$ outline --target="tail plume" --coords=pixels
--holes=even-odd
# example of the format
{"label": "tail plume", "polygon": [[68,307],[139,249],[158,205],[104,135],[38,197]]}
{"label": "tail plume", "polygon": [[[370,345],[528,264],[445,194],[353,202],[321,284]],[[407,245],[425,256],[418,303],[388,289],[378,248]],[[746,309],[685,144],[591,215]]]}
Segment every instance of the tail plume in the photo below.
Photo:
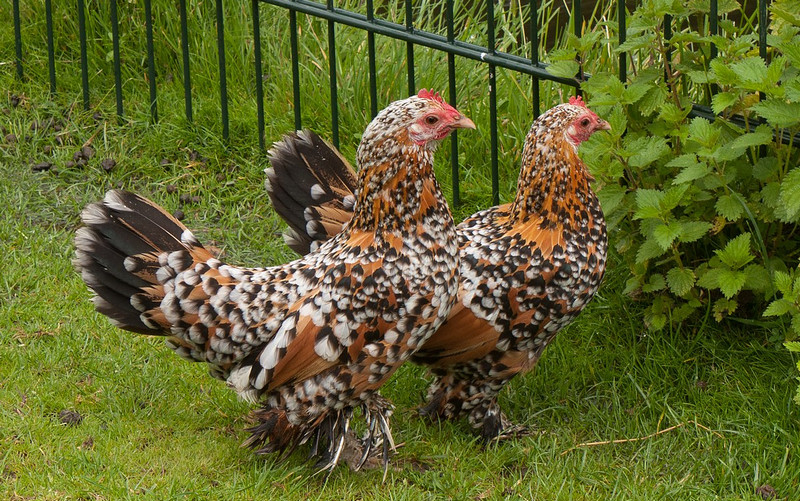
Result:
{"label": "tail plume", "polygon": [[85,226],[77,230],[75,239],[76,253],[73,264],[85,283],[97,294],[93,299],[96,310],[107,316],[119,327],[137,333],[155,335],[169,335],[170,323],[161,310],[161,301],[165,295],[164,284],[176,271],[187,268],[196,262],[205,262],[214,256],[202,246],[188,229],[166,211],[147,199],[126,191],[112,190],[107,193],[103,201],[88,205],[80,215]]}
{"label": "tail plume", "polygon": [[284,238],[288,246],[302,255],[314,250],[323,242],[340,232],[343,226],[352,218],[357,180],[354,170],[338,151],[310,130],[303,130],[285,136],[281,141],[275,143],[269,153],[271,167],[267,169],[266,189],[276,210],[289,226]]}

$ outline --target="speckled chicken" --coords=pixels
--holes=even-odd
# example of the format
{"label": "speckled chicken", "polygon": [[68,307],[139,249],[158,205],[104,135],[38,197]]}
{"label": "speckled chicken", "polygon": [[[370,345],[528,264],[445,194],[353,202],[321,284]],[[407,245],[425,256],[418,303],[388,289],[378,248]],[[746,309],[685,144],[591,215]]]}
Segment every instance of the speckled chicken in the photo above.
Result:
{"label": "speckled chicken", "polygon": [[[607,245],[605,222],[597,197],[589,185],[593,179],[577,153],[578,146],[598,130],[610,129],[609,124],[587,108],[579,97],[553,108],[536,119],[525,140],[516,198],[510,203],[478,212],[457,226],[461,261],[458,300],[444,325],[412,356],[412,361],[428,366],[435,376],[421,414],[450,419],[465,415],[485,439],[508,436],[525,430],[512,424],[501,411],[496,400],[499,392],[513,376],[531,370],[559,330],[570,323],[595,294],[604,273]],[[277,209],[291,227],[285,235],[287,244],[302,255],[336,234],[349,219],[353,204],[354,172],[334,149],[308,130],[286,137],[271,150],[272,167],[268,170],[267,189]]]}
{"label": "speckled chicken", "polygon": [[242,398],[264,405],[256,413],[258,422],[246,444],[260,448],[259,452],[288,452],[312,438],[312,455],[319,455],[321,468],[333,468],[339,459],[354,408],[361,408],[368,424],[363,460],[382,442],[384,463],[393,444],[388,421],[393,406],[376,392],[397,368],[444,322],[455,301],[458,278],[458,250],[454,222],[432,171],[432,155],[438,143],[456,128],[474,128],[474,124],[435,94],[424,90],[416,96],[390,104],[366,128],[357,155],[360,169],[351,220],[337,235],[302,258],[284,265],[266,268],[244,268],[223,263],[206,250],[185,226],[152,202],[130,192],[110,191],[102,202],[87,206],[81,216],[85,226],[77,230],[75,266],[94,293],[94,307],[121,328],[143,334],[167,336],[167,344],[185,359],[209,363],[211,375],[226,381]]}

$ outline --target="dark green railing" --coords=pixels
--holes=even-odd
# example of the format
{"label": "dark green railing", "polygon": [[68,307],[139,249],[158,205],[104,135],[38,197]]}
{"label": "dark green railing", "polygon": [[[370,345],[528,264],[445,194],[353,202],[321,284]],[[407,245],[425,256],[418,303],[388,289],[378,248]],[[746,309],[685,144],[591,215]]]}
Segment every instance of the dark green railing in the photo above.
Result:
{"label": "dark green railing", "polygon": [[[405,19],[403,25],[377,18],[372,0],[366,0],[366,15],[337,8],[332,0],[321,3],[308,0],[251,0],[254,44],[259,145],[265,148],[264,96],[261,67],[260,7],[263,2],[287,10],[290,29],[291,67],[293,82],[294,124],[296,129],[302,128],[297,16],[300,13],[327,21],[328,62],[329,66],[332,142],[339,147],[338,90],[336,60],[336,27],[341,24],[366,31],[368,49],[370,110],[373,117],[378,112],[378,93],[375,40],[378,35],[406,42],[408,92],[416,93],[414,48],[421,45],[447,54],[448,101],[455,106],[457,93],[455,62],[457,56],[486,64],[489,78],[492,196],[494,203],[499,201],[497,102],[496,74],[497,67],[532,76],[533,115],[540,114],[540,85],[542,81],[550,81],[574,87],[579,94],[581,83],[587,76],[582,67],[574,78],[557,77],[547,72],[546,65],[539,60],[540,28],[537,23],[539,2],[531,1],[526,22],[530,29],[531,47],[529,58],[495,50],[494,1],[486,2],[487,37],[485,47],[456,39],[453,12],[454,0],[444,0],[446,36],[414,28],[412,1],[405,2]],[[223,0],[215,0],[222,135],[226,141],[229,136],[228,99],[226,77]],[[186,0],[178,0],[184,91],[184,113],[189,122],[193,121],[190,61]],[[146,23],[147,76],[149,88],[149,111],[153,122],[158,121],[157,91],[153,44],[153,22],[151,0],[144,0]],[[113,67],[116,110],[119,117],[124,115],[121,69],[119,22],[117,18],[117,0],[110,0],[110,17],[112,29]],[[75,0],[79,26],[80,60],[83,106],[89,110],[89,89],[85,0]],[[50,92],[55,94],[58,88],[56,78],[53,17],[51,0],[44,0]],[[17,77],[23,78],[23,44],[21,29],[19,0],[12,0]],[[768,0],[758,0],[757,10],[758,20],[759,54],[767,59]],[[458,138],[454,133],[451,145],[451,161],[454,204],[460,201],[458,167]],[[571,21],[574,34],[580,37],[583,24],[581,0],[571,0]],[[626,6],[624,1],[617,1],[617,20],[620,45],[626,41]],[[718,33],[718,1],[710,0],[708,24],[710,34]],[[626,83],[629,55],[623,52],[619,54],[619,79]],[[714,114],[708,106],[693,105],[692,115],[714,119]],[[664,18],[665,37],[670,38],[672,30],[671,17]],[[717,48],[712,43],[710,55],[716,56]],[[734,117],[733,121],[744,127],[748,125]],[[716,86],[711,85],[712,93],[716,92]]]}

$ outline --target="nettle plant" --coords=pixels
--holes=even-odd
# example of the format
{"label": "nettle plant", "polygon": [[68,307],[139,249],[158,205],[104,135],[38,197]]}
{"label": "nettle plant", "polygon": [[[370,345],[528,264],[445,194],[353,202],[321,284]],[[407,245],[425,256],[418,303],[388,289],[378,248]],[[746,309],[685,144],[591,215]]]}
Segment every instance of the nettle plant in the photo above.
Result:
{"label": "nettle plant", "polygon": [[[632,271],[625,291],[648,302],[646,325],[655,330],[695,317],[763,322],[784,315],[794,315],[788,337],[800,335],[800,279],[796,268],[800,246],[800,172],[795,134],[800,133],[800,16],[789,0],[772,2],[767,59],[760,57],[754,18],[745,18],[744,28],[722,18],[719,23],[721,35],[707,36],[705,24],[708,2],[646,1],[629,18],[627,41],[618,48],[628,53],[634,67],[625,86],[614,73],[596,73],[584,86],[590,106],[612,124],[612,134],[596,134],[582,150],[597,179],[598,192],[609,222],[611,241]],[[708,102],[716,116],[710,119],[690,116],[693,102]],[[738,3],[720,1],[720,12],[739,10]],[[672,36],[665,36],[664,15],[672,15]],[[716,44],[717,56],[712,58],[712,44]]]}

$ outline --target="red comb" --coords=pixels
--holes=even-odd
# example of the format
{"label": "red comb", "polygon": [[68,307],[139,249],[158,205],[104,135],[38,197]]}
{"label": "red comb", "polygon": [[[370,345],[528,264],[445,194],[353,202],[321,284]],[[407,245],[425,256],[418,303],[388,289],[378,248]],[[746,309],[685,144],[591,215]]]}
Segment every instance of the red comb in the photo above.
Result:
{"label": "red comb", "polygon": [[581,96],[575,96],[569,98],[569,104],[586,108],[587,107]]}
{"label": "red comb", "polygon": [[436,92],[432,90],[428,90],[423,88],[418,92],[418,97],[426,99],[430,99],[444,104],[443,98]]}

